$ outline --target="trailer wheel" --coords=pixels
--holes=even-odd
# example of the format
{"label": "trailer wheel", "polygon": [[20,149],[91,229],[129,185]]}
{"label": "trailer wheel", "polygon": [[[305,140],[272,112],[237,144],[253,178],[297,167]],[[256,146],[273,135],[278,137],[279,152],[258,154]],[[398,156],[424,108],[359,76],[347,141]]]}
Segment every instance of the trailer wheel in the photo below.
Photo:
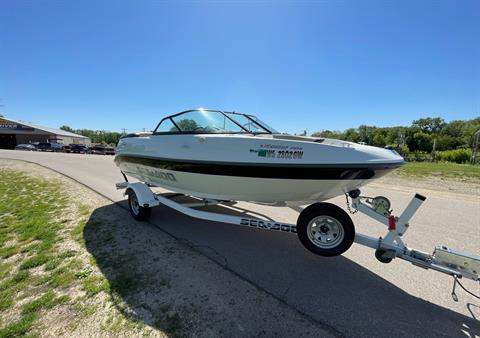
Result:
{"label": "trailer wheel", "polygon": [[297,221],[297,230],[298,236],[301,242],[307,249],[316,254],[323,256],[336,256],[341,254],[348,250],[354,241],[355,235],[355,229],[352,221],[348,214],[338,206],[328,203],[315,203],[304,209],[300,214]]}
{"label": "trailer wheel", "polygon": [[377,259],[379,261],[386,264],[390,263],[393,259],[392,257],[389,257],[387,250],[381,249],[377,249],[375,252],[375,256]]}
{"label": "trailer wheel", "polygon": [[143,207],[139,205],[137,196],[136,195],[134,191],[130,189],[130,190],[127,191],[128,197],[128,203],[130,212],[134,219],[138,220],[139,221],[144,221],[148,219],[150,217],[151,213],[151,208],[149,207]]}

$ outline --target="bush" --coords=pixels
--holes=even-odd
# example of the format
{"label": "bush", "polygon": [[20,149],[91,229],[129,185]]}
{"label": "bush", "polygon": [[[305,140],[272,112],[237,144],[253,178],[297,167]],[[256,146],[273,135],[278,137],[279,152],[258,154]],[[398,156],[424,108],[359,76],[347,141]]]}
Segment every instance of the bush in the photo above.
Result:
{"label": "bush", "polygon": [[436,160],[439,161],[449,162],[462,163],[469,163],[471,159],[472,153],[470,149],[454,149],[456,150],[452,150],[440,151],[436,152]]}
{"label": "bush", "polygon": [[428,162],[432,161],[432,157],[429,153],[421,151],[415,151],[413,152],[409,152],[404,155],[406,156],[404,156],[407,162]]}

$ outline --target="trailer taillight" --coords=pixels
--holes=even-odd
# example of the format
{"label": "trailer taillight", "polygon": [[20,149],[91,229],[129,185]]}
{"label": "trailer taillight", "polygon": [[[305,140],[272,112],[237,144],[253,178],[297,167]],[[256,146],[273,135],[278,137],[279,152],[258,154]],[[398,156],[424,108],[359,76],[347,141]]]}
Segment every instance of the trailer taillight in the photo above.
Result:
{"label": "trailer taillight", "polygon": [[395,216],[391,215],[388,218],[388,228],[389,232],[391,230],[396,230],[396,220]]}

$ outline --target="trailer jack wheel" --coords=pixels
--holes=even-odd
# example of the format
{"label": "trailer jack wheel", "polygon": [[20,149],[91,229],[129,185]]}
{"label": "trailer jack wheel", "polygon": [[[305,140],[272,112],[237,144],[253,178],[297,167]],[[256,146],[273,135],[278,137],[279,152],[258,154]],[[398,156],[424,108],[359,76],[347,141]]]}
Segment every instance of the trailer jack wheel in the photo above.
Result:
{"label": "trailer jack wheel", "polygon": [[377,249],[375,252],[375,256],[377,259],[379,261],[386,264],[390,263],[393,259],[394,258],[389,256],[392,254],[388,251],[383,249]]}
{"label": "trailer jack wheel", "polygon": [[150,217],[151,213],[151,208],[149,207],[144,207],[139,205],[138,199],[134,191],[133,190],[129,190],[128,192],[127,190],[128,198],[128,204],[131,215],[137,220],[140,221],[145,221]]}
{"label": "trailer jack wheel", "polygon": [[355,230],[352,220],[344,210],[337,206],[329,203],[316,203],[311,205],[302,211],[297,221],[297,233],[300,240],[305,247],[312,252],[321,256],[337,256],[349,249],[353,242],[355,237]]}

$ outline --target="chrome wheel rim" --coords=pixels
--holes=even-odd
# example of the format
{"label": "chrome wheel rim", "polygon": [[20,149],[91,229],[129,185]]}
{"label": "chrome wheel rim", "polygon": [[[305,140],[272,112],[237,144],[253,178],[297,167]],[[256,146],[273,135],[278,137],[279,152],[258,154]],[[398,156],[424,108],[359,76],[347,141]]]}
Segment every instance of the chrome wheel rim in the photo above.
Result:
{"label": "chrome wheel rim", "polygon": [[328,216],[317,216],[310,221],[307,227],[307,234],[310,241],[315,245],[320,248],[325,248],[323,249],[332,248],[338,246],[342,241],[344,237],[344,231],[343,227],[340,222],[336,219],[332,217]]}
{"label": "chrome wheel rim", "polygon": [[135,194],[132,194],[130,199],[130,203],[132,211],[135,215],[138,215],[139,213],[140,207],[138,201],[138,200]]}

